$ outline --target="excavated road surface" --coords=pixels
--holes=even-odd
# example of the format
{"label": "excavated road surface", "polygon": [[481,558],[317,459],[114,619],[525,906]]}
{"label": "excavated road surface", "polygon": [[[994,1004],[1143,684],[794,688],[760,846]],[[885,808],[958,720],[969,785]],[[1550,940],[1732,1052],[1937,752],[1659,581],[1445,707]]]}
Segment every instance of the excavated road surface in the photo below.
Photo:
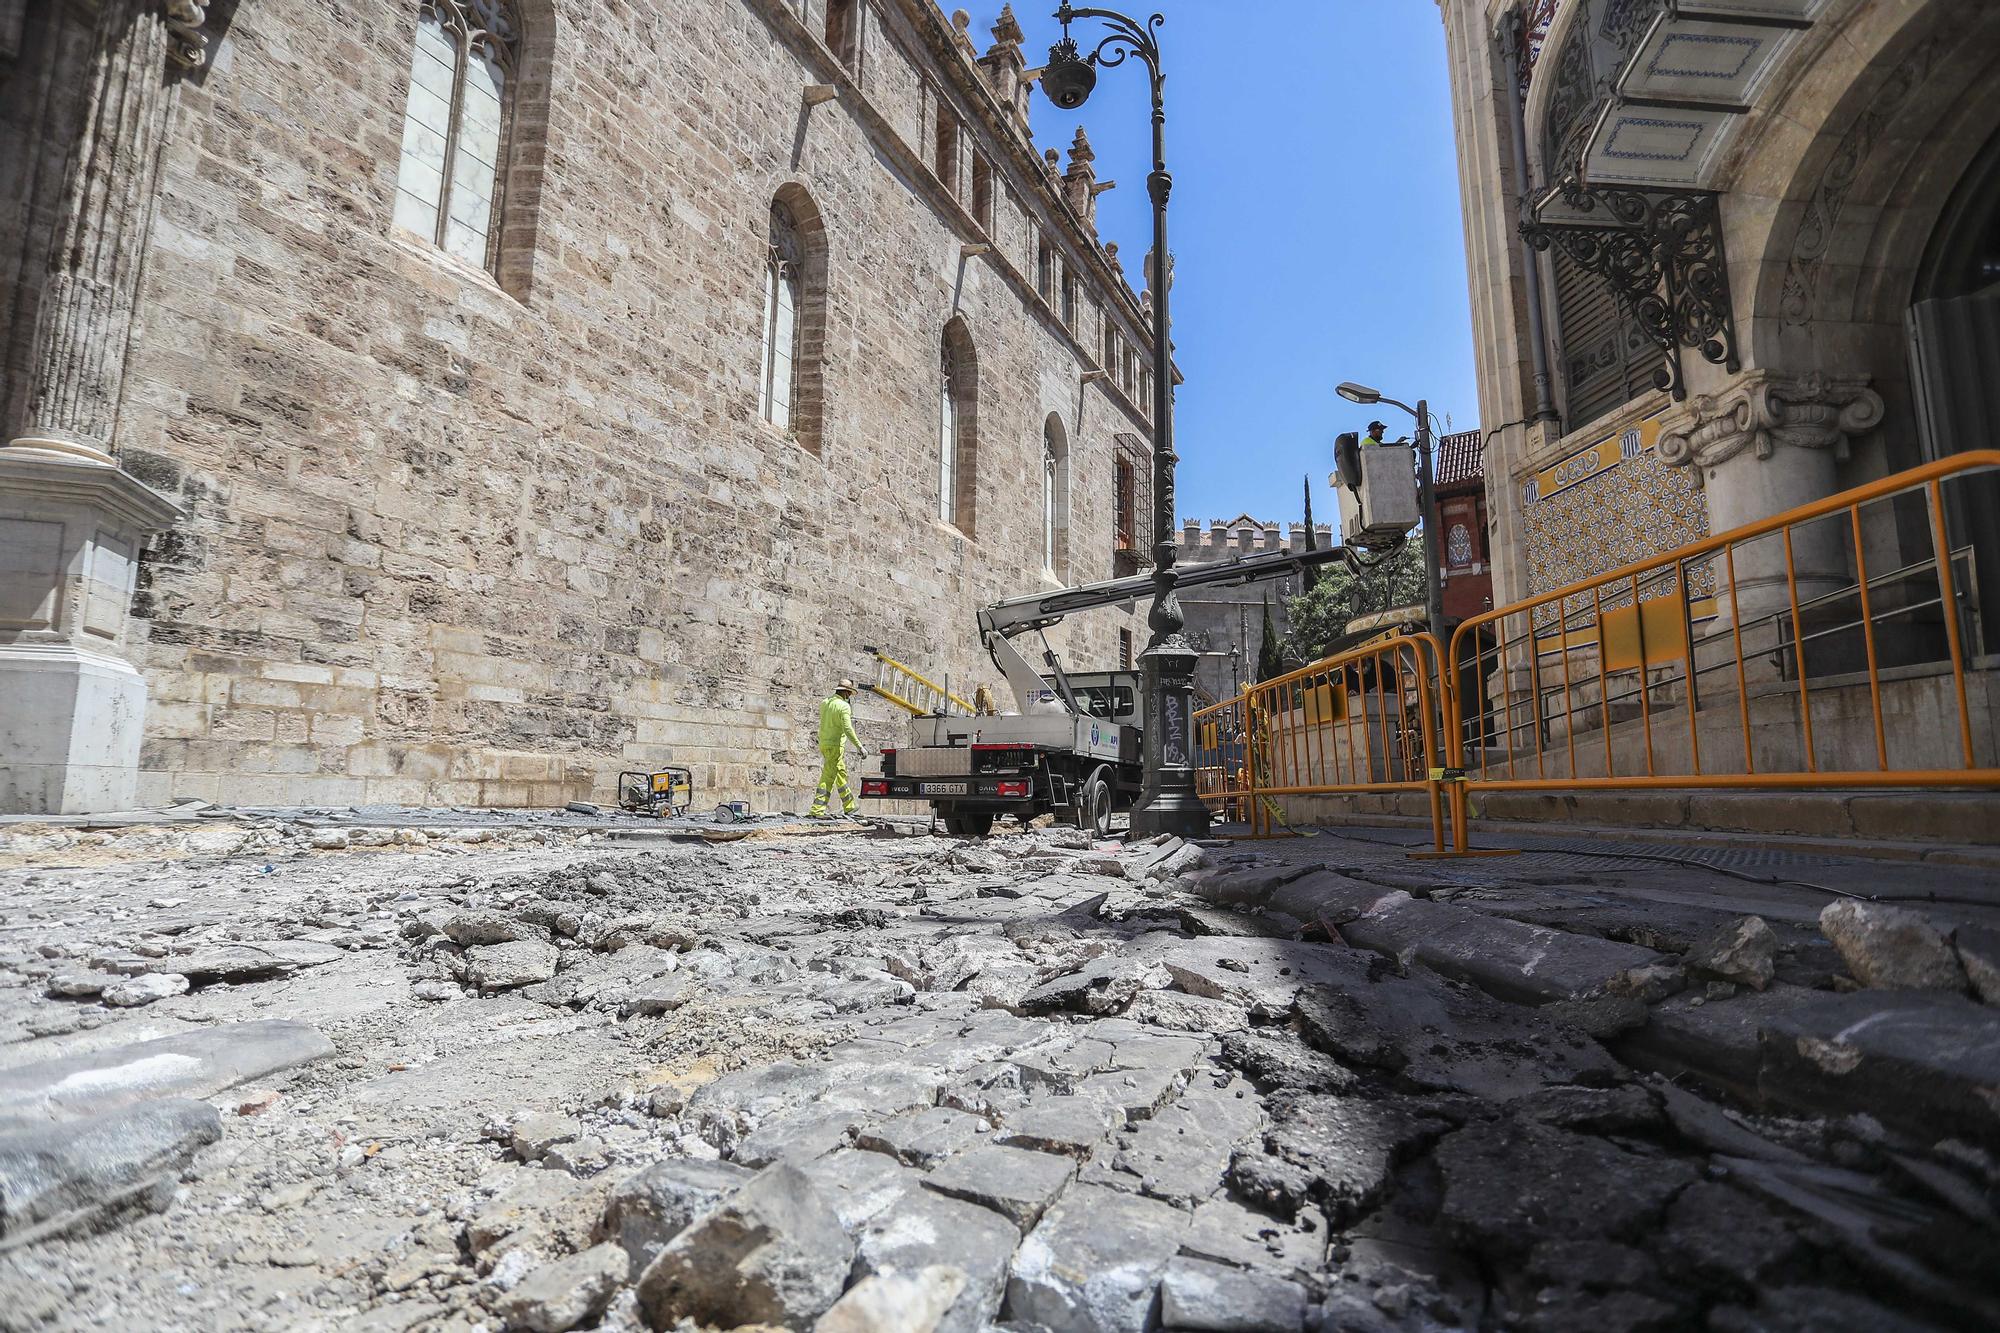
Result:
{"label": "excavated road surface", "polygon": [[1640,1000],[1605,994],[1541,1005],[1425,939],[1367,947],[1329,923],[1231,912],[1215,891],[1273,864],[1245,847],[1124,847],[1053,829],[974,842],[877,830],[621,847],[563,832],[320,830],[272,822],[85,835],[17,828],[0,845],[0,1055],[0,1327],[30,1329],[862,1329],[1871,1330],[1996,1326],[1996,1161],[1985,1146],[1889,1128],[1863,1112],[1819,1118],[1755,1116],[1620,1063],[1601,1043],[1645,1020]]}

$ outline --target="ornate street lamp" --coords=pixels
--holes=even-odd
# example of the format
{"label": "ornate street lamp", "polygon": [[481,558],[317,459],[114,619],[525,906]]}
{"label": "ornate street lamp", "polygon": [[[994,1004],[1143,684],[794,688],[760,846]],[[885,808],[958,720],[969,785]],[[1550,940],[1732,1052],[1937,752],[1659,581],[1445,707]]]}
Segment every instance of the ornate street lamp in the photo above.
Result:
{"label": "ornate street lamp", "polygon": [[[1095,86],[1097,67],[1117,67],[1134,54],[1146,65],[1150,78],[1154,162],[1147,180],[1153,215],[1153,328],[1154,597],[1149,617],[1150,641],[1141,656],[1145,695],[1144,786],[1129,820],[1133,834],[1205,835],[1212,816],[1197,794],[1192,752],[1193,675],[1198,656],[1183,635],[1184,617],[1176,589],[1173,406],[1166,209],[1173,181],[1164,163],[1163,79],[1157,33],[1165,18],[1156,12],[1143,24],[1114,11],[1063,4],[1055,15],[1063,25],[1063,37],[1052,47],[1040,83],[1057,107],[1070,111],[1082,106]],[[1069,32],[1071,22],[1079,17],[1101,19],[1110,30],[1085,57]]]}

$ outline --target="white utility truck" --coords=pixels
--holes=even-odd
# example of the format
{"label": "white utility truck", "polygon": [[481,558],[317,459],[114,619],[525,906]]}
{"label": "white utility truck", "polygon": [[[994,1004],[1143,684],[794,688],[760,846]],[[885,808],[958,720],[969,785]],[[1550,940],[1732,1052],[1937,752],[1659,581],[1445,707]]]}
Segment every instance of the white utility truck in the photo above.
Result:
{"label": "white utility truck", "polygon": [[[1046,629],[1078,611],[1145,600],[1152,592],[1151,573],[999,601],[977,615],[982,641],[1013,692],[1016,709],[999,715],[954,710],[947,694],[933,713],[911,718],[908,744],[883,751],[883,774],[862,777],[863,798],[927,801],[950,833],[983,837],[1003,813],[1026,820],[1050,812],[1101,835],[1109,831],[1112,815],[1129,809],[1142,784],[1142,685],[1139,671],[1067,672],[1042,638],[1042,670],[1029,663],[1012,641],[1019,635]],[[1282,577],[1337,560],[1366,568],[1354,551],[1344,545],[1317,550],[1260,552],[1220,562],[1177,566],[1179,588],[1248,584]]]}

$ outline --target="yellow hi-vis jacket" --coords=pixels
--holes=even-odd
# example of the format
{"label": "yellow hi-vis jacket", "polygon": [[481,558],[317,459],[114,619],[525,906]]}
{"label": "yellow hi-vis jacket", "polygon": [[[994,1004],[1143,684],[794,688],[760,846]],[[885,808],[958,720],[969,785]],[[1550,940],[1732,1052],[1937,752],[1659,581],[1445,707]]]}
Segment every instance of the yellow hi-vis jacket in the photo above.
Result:
{"label": "yellow hi-vis jacket", "polygon": [[851,742],[856,750],[866,752],[853,727],[851,706],[847,699],[836,693],[823,701],[820,712],[818,735],[818,748],[823,755],[842,753],[844,743]]}

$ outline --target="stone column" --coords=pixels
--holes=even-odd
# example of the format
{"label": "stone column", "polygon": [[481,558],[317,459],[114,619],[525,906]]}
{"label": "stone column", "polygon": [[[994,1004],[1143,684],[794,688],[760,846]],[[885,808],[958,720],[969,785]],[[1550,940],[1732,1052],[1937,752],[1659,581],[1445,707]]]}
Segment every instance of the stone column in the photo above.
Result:
{"label": "stone column", "polygon": [[101,0],[90,49],[82,116],[68,155],[48,274],[41,291],[23,431],[0,452],[0,812],[81,813],[131,807],[134,802],[146,699],[144,680],[122,654],[139,553],[147,534],[171,524],[181,511],[116,465],[116,427],[164,147],[175,106],[174,71],[202,63],[201,5],[191,0]]}
{"label": "stone column", "polygon": [[[1700,468],[1712,532],[1719,534],[1827,496],[1838,490],[1835,464],[1848,456],[1851,439],[1880,424],[1886,406],[1865,376],[1788,375],[1758,368],[1741,373],[1719,393],[1698,395],[1663,420],[1658,451],[1663,462]],[[1793,583],[1801,603],[1853,583],[1844,520],[1825,519],[1798,528],[1792,534],[1789,578],[1783,541],[1776,534],[1735,547],[1735,610],[1746,628],[1789,611]],[[1716,580],[1721,625],[1729,622],[1732,602],[1724,563],[1717,561]],[[1789,640],[1789,626],[1773,626],[1773,635]]]}

